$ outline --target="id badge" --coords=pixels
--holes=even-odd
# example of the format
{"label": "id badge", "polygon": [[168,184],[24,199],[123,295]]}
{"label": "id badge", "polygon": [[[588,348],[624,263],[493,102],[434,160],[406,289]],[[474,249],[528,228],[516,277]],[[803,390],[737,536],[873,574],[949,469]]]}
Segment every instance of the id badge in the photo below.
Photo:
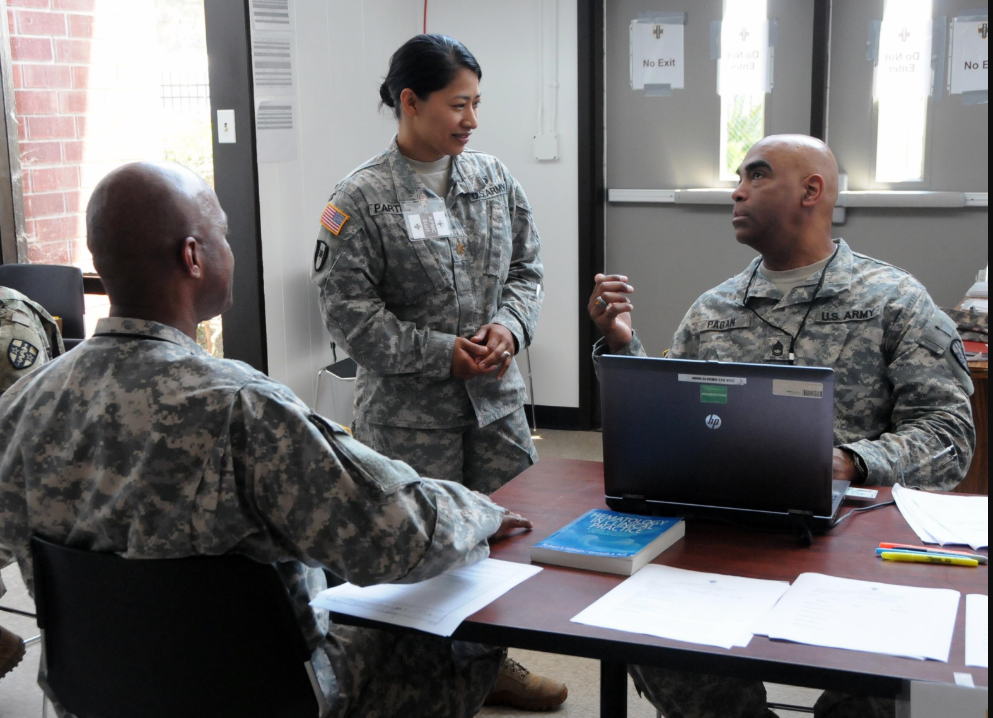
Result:
{"label": "id badge", "polygon": [[451,223],[443,200],[435,198],[429,199],[425,197],[418,201],[406,201],[401,203],[408,234],[412,241],[417,241],[452,236]]}

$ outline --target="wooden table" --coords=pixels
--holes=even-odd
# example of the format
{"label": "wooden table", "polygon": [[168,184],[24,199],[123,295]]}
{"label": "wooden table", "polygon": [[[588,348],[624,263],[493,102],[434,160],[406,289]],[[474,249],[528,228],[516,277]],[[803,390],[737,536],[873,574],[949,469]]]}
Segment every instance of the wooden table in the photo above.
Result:
{"label": "wooden table", "polygon": [[977,445],[970,468],[965,478],[955,491],[961,493],[966,493],[988,495],[988,362],[969,362],[974,386],[974,393],[971,398],[971,402],[976,433]]}
{"label": "wooden table", "polygon": [[[949,663],[922,661],[790,643],[755,636],[748,647],[727,650],[570,623],[570,619],[621,582],[620,576],[549,566],[470,618],[453,634],[456,639],[592,658],[601,660],[601,718],[626,717],[626,663],[640,663],[867,695],[898,697],[912,679],[953,683],[953,672],[971,673],[977,686],[988,686],[988,670],[964,667],[964,598],[960,606]],[[953,588],[963,593],[988,593],[988,567],[970,568],[883,562],[872,553],[881,540],[920,543],[895,506],[854,516],[804,549],[792,535],[750,531],[711,521],[689,520],[685,538],[660,555],[654,562],[686,569],[792,582],[803,572],[818,572],[834,576],[915,586]],[[545,458],[495,493],[493,500],[532,519],[535,529],[494,544],[492,558],[529,563],[531,546],[592,507],[604,507],[601,463]],[[335,621],[403,630],[335,614]],[[881,489],[877,501],[890,500],[889,489]],[[872,616],[853,616],[853,620],[870,621]]]}

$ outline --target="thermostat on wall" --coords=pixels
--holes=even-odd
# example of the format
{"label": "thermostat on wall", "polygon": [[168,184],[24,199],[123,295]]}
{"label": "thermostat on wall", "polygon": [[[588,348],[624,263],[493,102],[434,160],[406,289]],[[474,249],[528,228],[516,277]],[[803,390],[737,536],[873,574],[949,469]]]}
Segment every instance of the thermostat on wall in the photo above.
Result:
{"label": "thermostat on wall", "polygon": [[537,160],[544,161],[556,160],[559,158],[558,153],[558,135],[554,133],[537,134],[534,138],[534,152]]}

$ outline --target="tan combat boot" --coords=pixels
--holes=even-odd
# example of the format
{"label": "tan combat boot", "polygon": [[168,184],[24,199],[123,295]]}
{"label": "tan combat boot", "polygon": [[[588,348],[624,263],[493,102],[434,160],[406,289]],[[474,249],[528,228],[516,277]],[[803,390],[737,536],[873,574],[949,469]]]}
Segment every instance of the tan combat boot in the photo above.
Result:
{"label": "tan combat boot", "polygon": [[0,679],[17,666],[22,659],[25,653],[25,646],[23,640],[18,636],[0,626]]}
{"label": "tan combat boot", "polygon": [[568,689],[563,683],[532,673],[518,662],[507,657],[502,664],[496,683],[485,701],[485,705],[504,705],[527,711],[541,711],[550,710],[562,704],[568,696]]}

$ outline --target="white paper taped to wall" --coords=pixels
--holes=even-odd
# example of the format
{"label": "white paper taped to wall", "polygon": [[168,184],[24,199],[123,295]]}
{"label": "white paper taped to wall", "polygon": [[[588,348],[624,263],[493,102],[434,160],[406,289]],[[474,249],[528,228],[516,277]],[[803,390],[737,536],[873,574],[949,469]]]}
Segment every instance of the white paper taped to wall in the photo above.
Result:
{"label": "white paper taped to wall", "polygon": [[250,9],[252,30],[288,30],[292,28],[292,5],[291,0],[250,0]]}
{"label": "white paper taped to wall", "polygon": [[271,98],[256,100],[256,125],[257,161],[263,163],[289,161],[297,159],[297,122],[295,102],[294,98]]}
{"label": "white paper taped to wall", "polygon": [[661,22],[666,18],[660,17],[658,22],[647,19],[632,20],[630,27],[630,77],[632,90],[646,89],[646,85],[667,86],[669,90],[684,88],[684,28],[681,23],[669,22]]}
{"label": "white paper taped to wall", "polygon": [[765,19],[740,14],[730,17],[726,14],[721,27],[720,55],[718,83],[720,96],[737,96],[742,95],[753,96],[762,95],[771,91],[769,32],[769,22]]}
{"label": "white paper taped to wall", "polygon": [[902,5],[887,4],[881,27],[879,41],[879,56],[875,77],[875,98],[880,99],[894,99],[898,100],[927,97],[931,94],[931,68],[932,20],[929,14],[918,12],[904,14]]}
{"label": "white paper taped to wall", "polygon": [[292,33],[254,32],[252,36],[252,56],[255,91],[257,95],[290,95],[294,93],[295,79],[294,56],[294,37]]}
{"label": "white paper taped to wall", "polygon": [[950,84],[950,94],[960,94],[967,92],[988,91],[988,19],[977,20],[954,18],[952,34],[952,52]]}

